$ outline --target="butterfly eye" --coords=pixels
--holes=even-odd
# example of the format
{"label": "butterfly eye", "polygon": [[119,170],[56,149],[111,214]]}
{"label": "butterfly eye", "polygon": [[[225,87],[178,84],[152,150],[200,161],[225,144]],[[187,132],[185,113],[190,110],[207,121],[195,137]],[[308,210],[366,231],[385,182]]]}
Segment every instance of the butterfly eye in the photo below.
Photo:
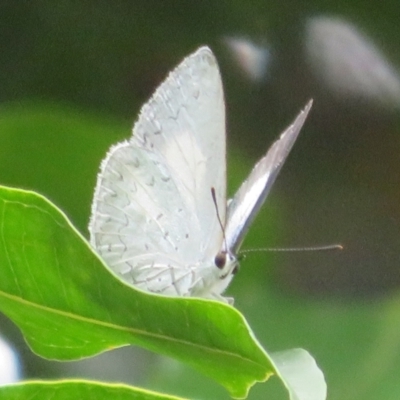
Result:
{"label": "butterfly eye", "polygon": [[217,254],[214,260],[215,265],[220,269],[223,269],[226,263],[226,259],[227,259],[226,253],[222,252],[221,252]]}

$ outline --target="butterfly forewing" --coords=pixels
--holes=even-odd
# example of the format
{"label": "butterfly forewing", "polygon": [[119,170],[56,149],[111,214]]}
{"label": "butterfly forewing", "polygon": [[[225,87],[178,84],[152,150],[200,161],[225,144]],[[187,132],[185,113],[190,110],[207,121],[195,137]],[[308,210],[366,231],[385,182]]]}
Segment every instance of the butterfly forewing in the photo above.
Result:
{"label": "butterfly forewing", "polygon": [[215,58],[209,48],[203,47],[187,58],[169,75],[142,109],[130,140],[112,147],[102,164],[97,183],[89,228],[92,244],[110,267],[128,281],[148,290],[171,294],[186,294],[196,278],[193,274],[193,264],[200,268],[204,260],[212,259],[222,245],[222,232],[217,221],[210,188],[215,186],[220,213],[225,220],[226,189],[225,134],[225,115],[222,83]]}
{"label": "butterfly forewing", "polygon": [[[143,107],[139,121],[135,125],[131,144],[146,148],[159,155],[163,165],[169,168],[171,177],[176,180],[180,194],[187,204],[189,210],[196,215],[203,237],[210,237],[210,224],[215,222],[215,209],[211,195],[211,187],[215,187],[219,206],[223,209],[221,217],[225,221],[226,175],[225,142],[225,110],[222,83],[215,57],[208,48],[203,47],[183,61],[157,90],[150,101]],[[149,136],[154,133],[151,142]]]}
{"label": "butterfly forewing", "polygon": [[229,204],[227,216],[227,223],[225,232],[228,249],[235,254],[239,248],[247,231],[258,211],[264,202],[299,133],[307,117],[309,111],[312,105],[312,101],[310,101],[297,117],[293,123],[282,133],[280,137],[270,148],[267,153],[255,166],[249,176],[242,184]]}

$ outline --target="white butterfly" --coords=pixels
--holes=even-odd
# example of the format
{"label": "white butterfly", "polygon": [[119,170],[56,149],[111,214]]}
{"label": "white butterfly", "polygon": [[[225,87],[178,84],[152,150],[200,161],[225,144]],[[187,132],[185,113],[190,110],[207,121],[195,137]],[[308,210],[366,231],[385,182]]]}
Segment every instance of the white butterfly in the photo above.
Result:
{"label": "white butterfly", "polygon": [[[304,122],[311,107],[311,101],[257,164],[227,206],[226,188],[225,113],[223,88],[216,59],[209,48],[203,47],[184,59],[159,87],[151,98],[143,107],[130,139],[112,147],[102,163],[95,191],[89,228],[92,245],[110,268],[127,282],[146,291],[172,296],[196,296],[232,302],[221,295],[231,280],[238,267],[236,254],[248,228],[266,197]],[[225,238],[218,220],[211,192],[213,187],[215,192],[216,201],[222,223],[225,227]]]}

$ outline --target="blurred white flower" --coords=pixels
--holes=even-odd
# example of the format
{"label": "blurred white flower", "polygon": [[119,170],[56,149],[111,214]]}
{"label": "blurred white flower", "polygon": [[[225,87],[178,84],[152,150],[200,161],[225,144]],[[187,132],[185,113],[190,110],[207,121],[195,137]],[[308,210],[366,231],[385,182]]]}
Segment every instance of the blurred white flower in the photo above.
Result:
{"label": "blurred white flower", "polygon": [[20,379],[20,368],[19,361],[17,355],[10,345],[0,337],[0,385],[8,384],[16,382]]}
{"label": "blurred white flower", "polygon": [[400,79],[398,73],[376,46],[353,25],[338,18],[328,17],[313,17],[308,20],[306,27],[305,43],[306,57],[316,77],[335,94],[342,98],[355,100],[361,98],[365,100],[380,104],[386,107],[398,107],[400,103]]}
{"label": "blurred white flower", "polygon": [[246,39],[238,37],[225,37],[223,40],[228,47],[238,65],[248,78],[256,82],[263,80],[266,76],[270,58],[270,53],[267,48],[257,45]]}

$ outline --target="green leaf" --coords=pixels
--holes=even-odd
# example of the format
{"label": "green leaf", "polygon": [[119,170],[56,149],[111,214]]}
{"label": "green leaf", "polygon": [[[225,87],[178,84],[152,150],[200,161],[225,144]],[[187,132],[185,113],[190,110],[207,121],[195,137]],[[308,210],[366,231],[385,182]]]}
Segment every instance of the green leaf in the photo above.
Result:
{"label": "green leaf", "polygon": [[235,309],[222,303],[200,299],[162,297],[141,292],[124,283],[111,273],[61,212],[45,198],[32,192],[0,187],[0,309],[19,326],[32,350],[46,358],[61,360],[69,360],[92,356],[101,352],[130,344],[138,345],[185,362],[225,386],[233,397],[241,398],[246,396],[250,387],[257,381],[263,381],[275,373],[280,377],[289,391],[291,399],[325,399],[326,387],[322,373],[308,353],[300,349],[274,355],[273,361],[260,346],[242,315]]}
{"label": "green leaf", "polygon": [[78,380],[70,380],[66,381],[32,381],[0,387],[0,399],[14,400],[27,399],[54,400],[68,400],[72,399],[89,400],[93,399],[100,400],[104,399],[123,400],[184,400],[183,398],[170,396],[128,386],[121,384],[104,384],[97,382]]}
{"label": "green leaf", "polygon": [[70,360],[91,356],[110,349],[130,344],[138,345],[185,362],[225,386],[232,396],[239,398],[245,397],[250,387],[257,381],[264,381],[275,372],[273,364],[253,335],[243,316],[234,308],[218,302],[187,298],[170,298],[143,293],[122,282],[108,270],[82,237],[59,210],[42,196],[28,191],[0,188],[0,309],[19,326],[32,350],[46,358],[61,360]]}
{"label": "green leaf", "polygon": [[327,395],[327,386],[322,372],[318,367],[313,359],[308,352],[302,349],[293,349],[272,354],[271,357],[273,360],[278,374],[289,392],[291,400],[300,400],[304,399],[311,400],[316,400],[325,399]]}

